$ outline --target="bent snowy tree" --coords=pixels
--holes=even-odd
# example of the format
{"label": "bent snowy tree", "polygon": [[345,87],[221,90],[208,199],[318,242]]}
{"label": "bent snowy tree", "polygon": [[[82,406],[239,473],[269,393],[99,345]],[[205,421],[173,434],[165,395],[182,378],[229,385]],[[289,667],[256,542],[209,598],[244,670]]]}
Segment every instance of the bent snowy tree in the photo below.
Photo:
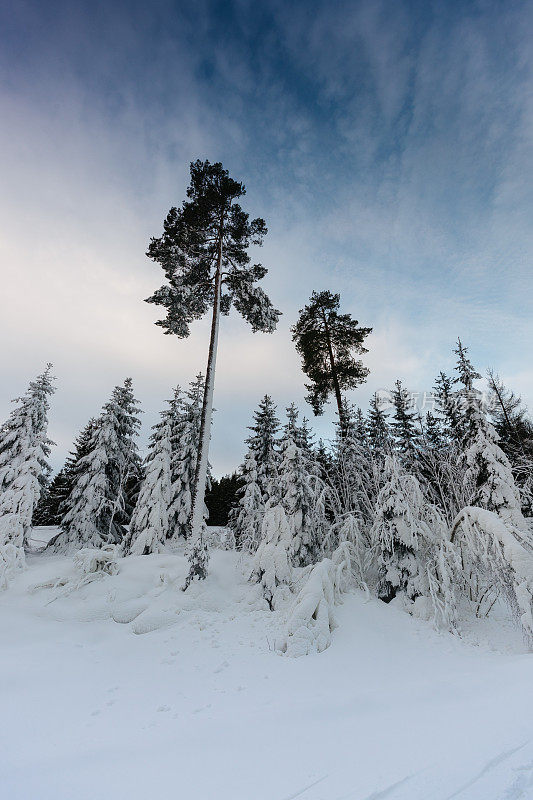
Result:
{"label": "bent snowy tree", "polygon": [[250,244],[261,245],[267,230],[264,220],[260,218],[249,221],[249,215],[235,201],[246,193],[244,185],[232,179],[221,164],[198,160],[190,166],[191,181],[181,208],[171,208],[164,222],[164,232],[160,238],[152,238],[146,255],[162,266],[168,283],[156,291],[147,301],[167,308],[166,318],[157,322],[167,334],[174,334],[181,338],[189,337],[191,322],[200,318],[211,309],[212,319],[194,487],[191,521],[190,571],[184,588],[196,577],[203,580],[207,574],[208,555],[204,534],[204,502],[212,412],[214,382],[220,313],[228,314],[232,303],[254,331],[274,332],[280,315],[262,289],[255,284],[265,276],[267,269],[260,264],[251,265],[248,251]]}

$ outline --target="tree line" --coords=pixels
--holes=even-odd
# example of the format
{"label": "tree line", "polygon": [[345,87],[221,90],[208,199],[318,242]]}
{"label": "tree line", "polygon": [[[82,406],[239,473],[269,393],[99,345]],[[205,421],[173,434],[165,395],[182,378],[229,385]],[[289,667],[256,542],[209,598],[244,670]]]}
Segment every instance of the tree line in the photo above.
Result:
{"label": "tree line", "polygon": [[[531,601],[533,574],[522,574],[527,558],[518,559],[515,551],[533,552],[531,531],[533,427],[521,402],[492,371],[487,375],[491,401],[487,409],[476,383],[480,377],[460,339],[455,347],[456,367],[453,377],[440,372],[434,383],[435,410],[422,415],[413,408],[410,396],[399,379],[392,390],[393,413],[389,415],[375,394],[366,413],[349,403],[347,393],[365,381],[369,372],[362,359],[370,329],[340,310],[340,296],[326,290],[313,293],[292,329],[293,340],[302,360],[309,403],[317,416],[332,397],[337,405],[336,431],[330,442],[315,442],[307,419],[300,422],[297,407],[289,406],[283,427],[268,394],[261,402],[251,426],[246,457],[236,476],[226,478],[226,491],[239,484],[228,518],[232,535],[224,542],[254,554],[253,580],[259,582],[272,609],[295,568],[309,568],[348,545],[360,584],[387,602],[397,598],[418,608],[432,603],[433,613],[452,623],[459,596],[474,602],[479,613],[503,592],[525,630],[532,632]],[[147,300],[166,308],[166,318],[158,322],[166,334],[188,337],[191,323],[210,310],[212,319],[205,380],[200,374],[185,391],[177,389],[153,429],[146,458],[141,462],[136,442],[141,419],[130,379],[115,389],[99,415],[83,428],[63,469],[49,485],[47,411],[54,384],[49,367],[34,381],[0,431],[0,549],[4,584],[9,571],[22,563],[32,523],[54,518],[62,530],[48,545],[58,551],[115,544],[124,555],[156,553],[181,539],[187,541],[189,571],[184,590],[193,579],[206,579],[208,564],[205,494],[210,485],[208,454],[220,317],[234,306],[256,331],[273,332],[280,315],[258,283],[267,273],[261,264],[250,264],[249,246],[262,244],[267,228],[262,218],[252,220],[236,201],[246,193],[221,165],[198,161],[191,164],[191,180],[183,206],[169,210],[161,237],[152,239],[147,254],[164,269],[166,283]]]}

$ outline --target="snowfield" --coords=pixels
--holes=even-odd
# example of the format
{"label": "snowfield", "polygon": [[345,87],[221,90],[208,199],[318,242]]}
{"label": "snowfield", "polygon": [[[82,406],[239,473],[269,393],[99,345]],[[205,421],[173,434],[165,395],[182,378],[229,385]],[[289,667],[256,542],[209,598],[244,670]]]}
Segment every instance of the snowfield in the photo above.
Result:
{"label": "snowfield", "polygon": [[[348,594],[336,611],[338,627],[326,652],[299,658],[280,656],[274,649],[288,609],[269,612],[257,586],[247,583],[251,560],[233,552],[212,551],[208,580],[180,592],[189,565],[183,555],[132,556],[120,562],[120,572],[71,591],[72,585],[35,589],[36,585],[74,575],[73,559],[47,554],[29,555],[27,568],[0,597],[0,710],[0,797],[4,800],[130,800],[165,797],[201,800],[475,800],[515,800],[533,797],[533,658],[501,608],[490,620],[472,620],[461,638],[434,632],[427,623],[360,593]],[[45,540],[49,532],[34,531],[35,539]]]}

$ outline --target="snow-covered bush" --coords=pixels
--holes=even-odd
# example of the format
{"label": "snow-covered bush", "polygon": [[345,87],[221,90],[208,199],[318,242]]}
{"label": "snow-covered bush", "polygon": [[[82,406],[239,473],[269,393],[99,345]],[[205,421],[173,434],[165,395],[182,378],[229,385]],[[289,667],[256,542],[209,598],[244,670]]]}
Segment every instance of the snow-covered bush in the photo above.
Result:
{"label": "snow-covered bush", "polygon": [[347,512],[334,521],[330,527],[325,539],[325,550],[330,553],[344,544],[348,544],[350,548],[352,569],[355,585],[368,591],[369,586],[376,583],[376,561],[378,553],[377,545],[365,534],[359,519],[356,514]]}
{"label": "snow-covered bush", "polygon": [[73,557],[73,564],[74,572],[33,586],[29,590],[33,592],[44,589],[62,589],[52,600],[68,595],[95,581],[100,580],[107,576],[116,575],[119,571],[120,548],[115,545],[106,545],[101,548],[83,548],[75,553]]}
{"label": "snow-covered bush", "polygon": [[277,598],[287,595],[288,587],[292,581],[293,573],[290,561],[290,554],[292,546],[292,531],[284,509],[280,504],[266,510],[262,526],[262,539],[254,558],[252,572],[250,578],[253,582],[261,582],[263,594],[271,609],[275,609]]}
{"label": "snow-covered bush", "polygon": [[508,527],[497,514],[489,510],[475,507],[468,507],[462,510],[455,521],[452,531],[452,539],[465,557],[466,562],[485,578],[487,582],[500,588],[524,634],[529,645],[533,647],[533,548],[529,536],[515,527]]}
{"label": "snow-covered bush", "polygon": [[337,625],[334,614],[334,607],[340,600],[341,594],[347,590],[352,578],[352,562],[353,548],[347,543],[343,543],[333,554],[331,559],[325,558],[311,568],[289,614],[284,635],[278,643],[278,649],[283,653],[295,657],[323,651],[331,644],[331,634]]}
{"label": "snow-covered bush", "polygon": [[429,587],[427,577],[427,565],[433,556],[440,528],[437,510],[432,508],[430,519],[427,506],[416,478],[403,472],[395,456],[387,456],[384,469],[386,482],[379,494],[375,520],[372,530],[372,537],[379,544],[380,560],[378,596],[387,602],[393,599],[399,592],[412,601],[421,596],[429,597]]}
{"label": "snow-covered bush", "polygon": [[83,548],[74,554],[73,561],[76,572],[82,577],[92,574],[101,572],[110,575],[117,574],[119,570],[118,559],[120,556],[119,548],[113,545],[108,545],[99,549],[87,548]]}

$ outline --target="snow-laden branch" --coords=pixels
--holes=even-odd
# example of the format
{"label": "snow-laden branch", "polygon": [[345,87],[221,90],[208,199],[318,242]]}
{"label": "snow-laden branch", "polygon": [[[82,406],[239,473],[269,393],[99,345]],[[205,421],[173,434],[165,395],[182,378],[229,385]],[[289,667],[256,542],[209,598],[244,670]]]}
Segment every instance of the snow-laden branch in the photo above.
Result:
{"label": "snow-laden branch", "polygon": [[529,645],[533,647],[533,552],[532,545],[523,530],[506,525],[496,513],[480,508],[471,506],[462,510],[455,520],[452,530],[452,540],[460,545],[472,561],[474,568],[489,577],[492,583],[500,587],[524,633]]}
{"label": "snow-laden branch", "polygon": [[336,549],[331,558],[325,558],[311,569],[305,583],[299,593],[289,614],[284,635],[278,644],[278,649],[283,653],[295,657],[315,652],[321,652],[328,648],[331,643],[331,634],[337,626],[333,609],[340,601],[342,593],[347,590],[351,582],[353,547],[345,542]]}

